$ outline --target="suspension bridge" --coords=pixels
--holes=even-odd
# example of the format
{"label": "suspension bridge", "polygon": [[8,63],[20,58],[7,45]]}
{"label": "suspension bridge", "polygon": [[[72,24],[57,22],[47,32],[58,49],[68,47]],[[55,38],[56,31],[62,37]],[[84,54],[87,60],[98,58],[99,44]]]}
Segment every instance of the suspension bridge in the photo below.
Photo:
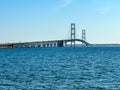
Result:
{"label": "suspension bridge", "polygon": [[44,41],[40,41],[28,42],[16,43],[12,43],[0,44],[0,47],[3,48],[16,48],[31,47],[67,47],[68,45],[72,47],[74,47],[78,44],[75,42],[81,42],[83,46],[88,46],[89,44],[86,40],[86,31],[84,30],[82,30],[82,38],[81,39],[77,38],[76,37],[76,28],[75,23],[71,23],[71,29],[70,38],[69,39],[57,40]]}

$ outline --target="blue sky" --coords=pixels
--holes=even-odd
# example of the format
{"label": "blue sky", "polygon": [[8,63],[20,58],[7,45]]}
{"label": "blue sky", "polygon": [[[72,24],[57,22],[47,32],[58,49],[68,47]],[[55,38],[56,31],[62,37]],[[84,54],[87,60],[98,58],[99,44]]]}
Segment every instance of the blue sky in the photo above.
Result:
{"label": "blue sky", "polygon": [[1,43],[8,42],[17,42],[47,40],[60,39],[64,39],[69,38],[70,30],[70,24],[72,23],[76,23],[76,26],[77,38],[81,38],[81,31],[82,29],[86,29],[87,37],[87,41],[91,43],[120,43],[120,4],[120,0],[0,0],[0,41]]}

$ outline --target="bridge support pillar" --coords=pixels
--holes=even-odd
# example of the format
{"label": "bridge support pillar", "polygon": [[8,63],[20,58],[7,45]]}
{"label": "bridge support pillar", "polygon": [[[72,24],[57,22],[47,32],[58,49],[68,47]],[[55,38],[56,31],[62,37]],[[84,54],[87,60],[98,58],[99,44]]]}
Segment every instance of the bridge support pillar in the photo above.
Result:
{"label": "bridge support pillar", "polygon": [[67,42],[64,41],[63,44],[64,47],[67,47]]}
{"label": "bridge support pillar", "polygon": [[[85,41],[86,41],[86,32],[84,28],[82,31],[82,40]],[[82,45],[85,45],[85,43],[82,43]]]}
{"label": "bridge support pillar", "polygon": [[57,42],[55,42],[53,47],[57,47]]}
{"label": "bridge support pillar", "polygon": [[75,23],[71,23],[71,47],[75,47]]}
{"label": "bridge support pillar", "polygon": [[58,41],[57,44],[58,47],[63,47],[64,46],[63,43],[63,39],[62,41]]}

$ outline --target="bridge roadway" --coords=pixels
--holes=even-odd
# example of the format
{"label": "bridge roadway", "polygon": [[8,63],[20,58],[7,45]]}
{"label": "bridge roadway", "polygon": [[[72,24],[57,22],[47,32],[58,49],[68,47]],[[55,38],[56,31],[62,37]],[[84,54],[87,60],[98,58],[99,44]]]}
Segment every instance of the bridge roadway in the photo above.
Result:
{"label": "bridge roadway", "polygon": [[67,46],[67,43],[72,41],[76,41],[84,43],[86,46],[90,44],[89,43],[83,40],[79,39],[71,39],[73,40],[69,39],[64,39],[66,40],[56,40],[44,41],[40,41],[28,42],[16,43],[12,43],[0,44],[0,48],[15,48],[28,47],[63,47]]}

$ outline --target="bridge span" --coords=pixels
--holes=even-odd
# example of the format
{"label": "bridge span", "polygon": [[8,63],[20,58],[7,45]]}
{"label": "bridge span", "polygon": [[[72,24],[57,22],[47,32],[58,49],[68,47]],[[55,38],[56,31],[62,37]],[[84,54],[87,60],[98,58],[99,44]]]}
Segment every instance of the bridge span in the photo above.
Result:
{"label": "bridge span", "polygon": [[4,47],[13,48],[17,48],[30,47],[65,47],[69,45],[68,42],[74,41],[77,42],[75,41],[79,42],[84,43],[84,45],[88,46],[89,44],[89,43],[80,39],[76,39],[70,40],[72,39],[68,39],[64,40],[56,40],[46,41],[42,41],[28,42],[16,43],[12,43],[0,44],[0,47],[6,48]]}
{"label": "bridge span", "polygon": [[81,45],[88,46],[89,44],[90,43],[86,42],[86,34],[85,30],[82,30],[82,39],[78,39],[76,38],[75,25],[73,22],[71,25],[71,32],[70,36],[71,38],[70,39],[56,40],[44,41],[40,41],[28,42],[16,43],[12,43],[0,44],[0,48],[14,48],[29,47],[64,47],[68,46],[68,42],[71,47],[75,47],[76,46],[76,42],[80,42],[83,44]]}

